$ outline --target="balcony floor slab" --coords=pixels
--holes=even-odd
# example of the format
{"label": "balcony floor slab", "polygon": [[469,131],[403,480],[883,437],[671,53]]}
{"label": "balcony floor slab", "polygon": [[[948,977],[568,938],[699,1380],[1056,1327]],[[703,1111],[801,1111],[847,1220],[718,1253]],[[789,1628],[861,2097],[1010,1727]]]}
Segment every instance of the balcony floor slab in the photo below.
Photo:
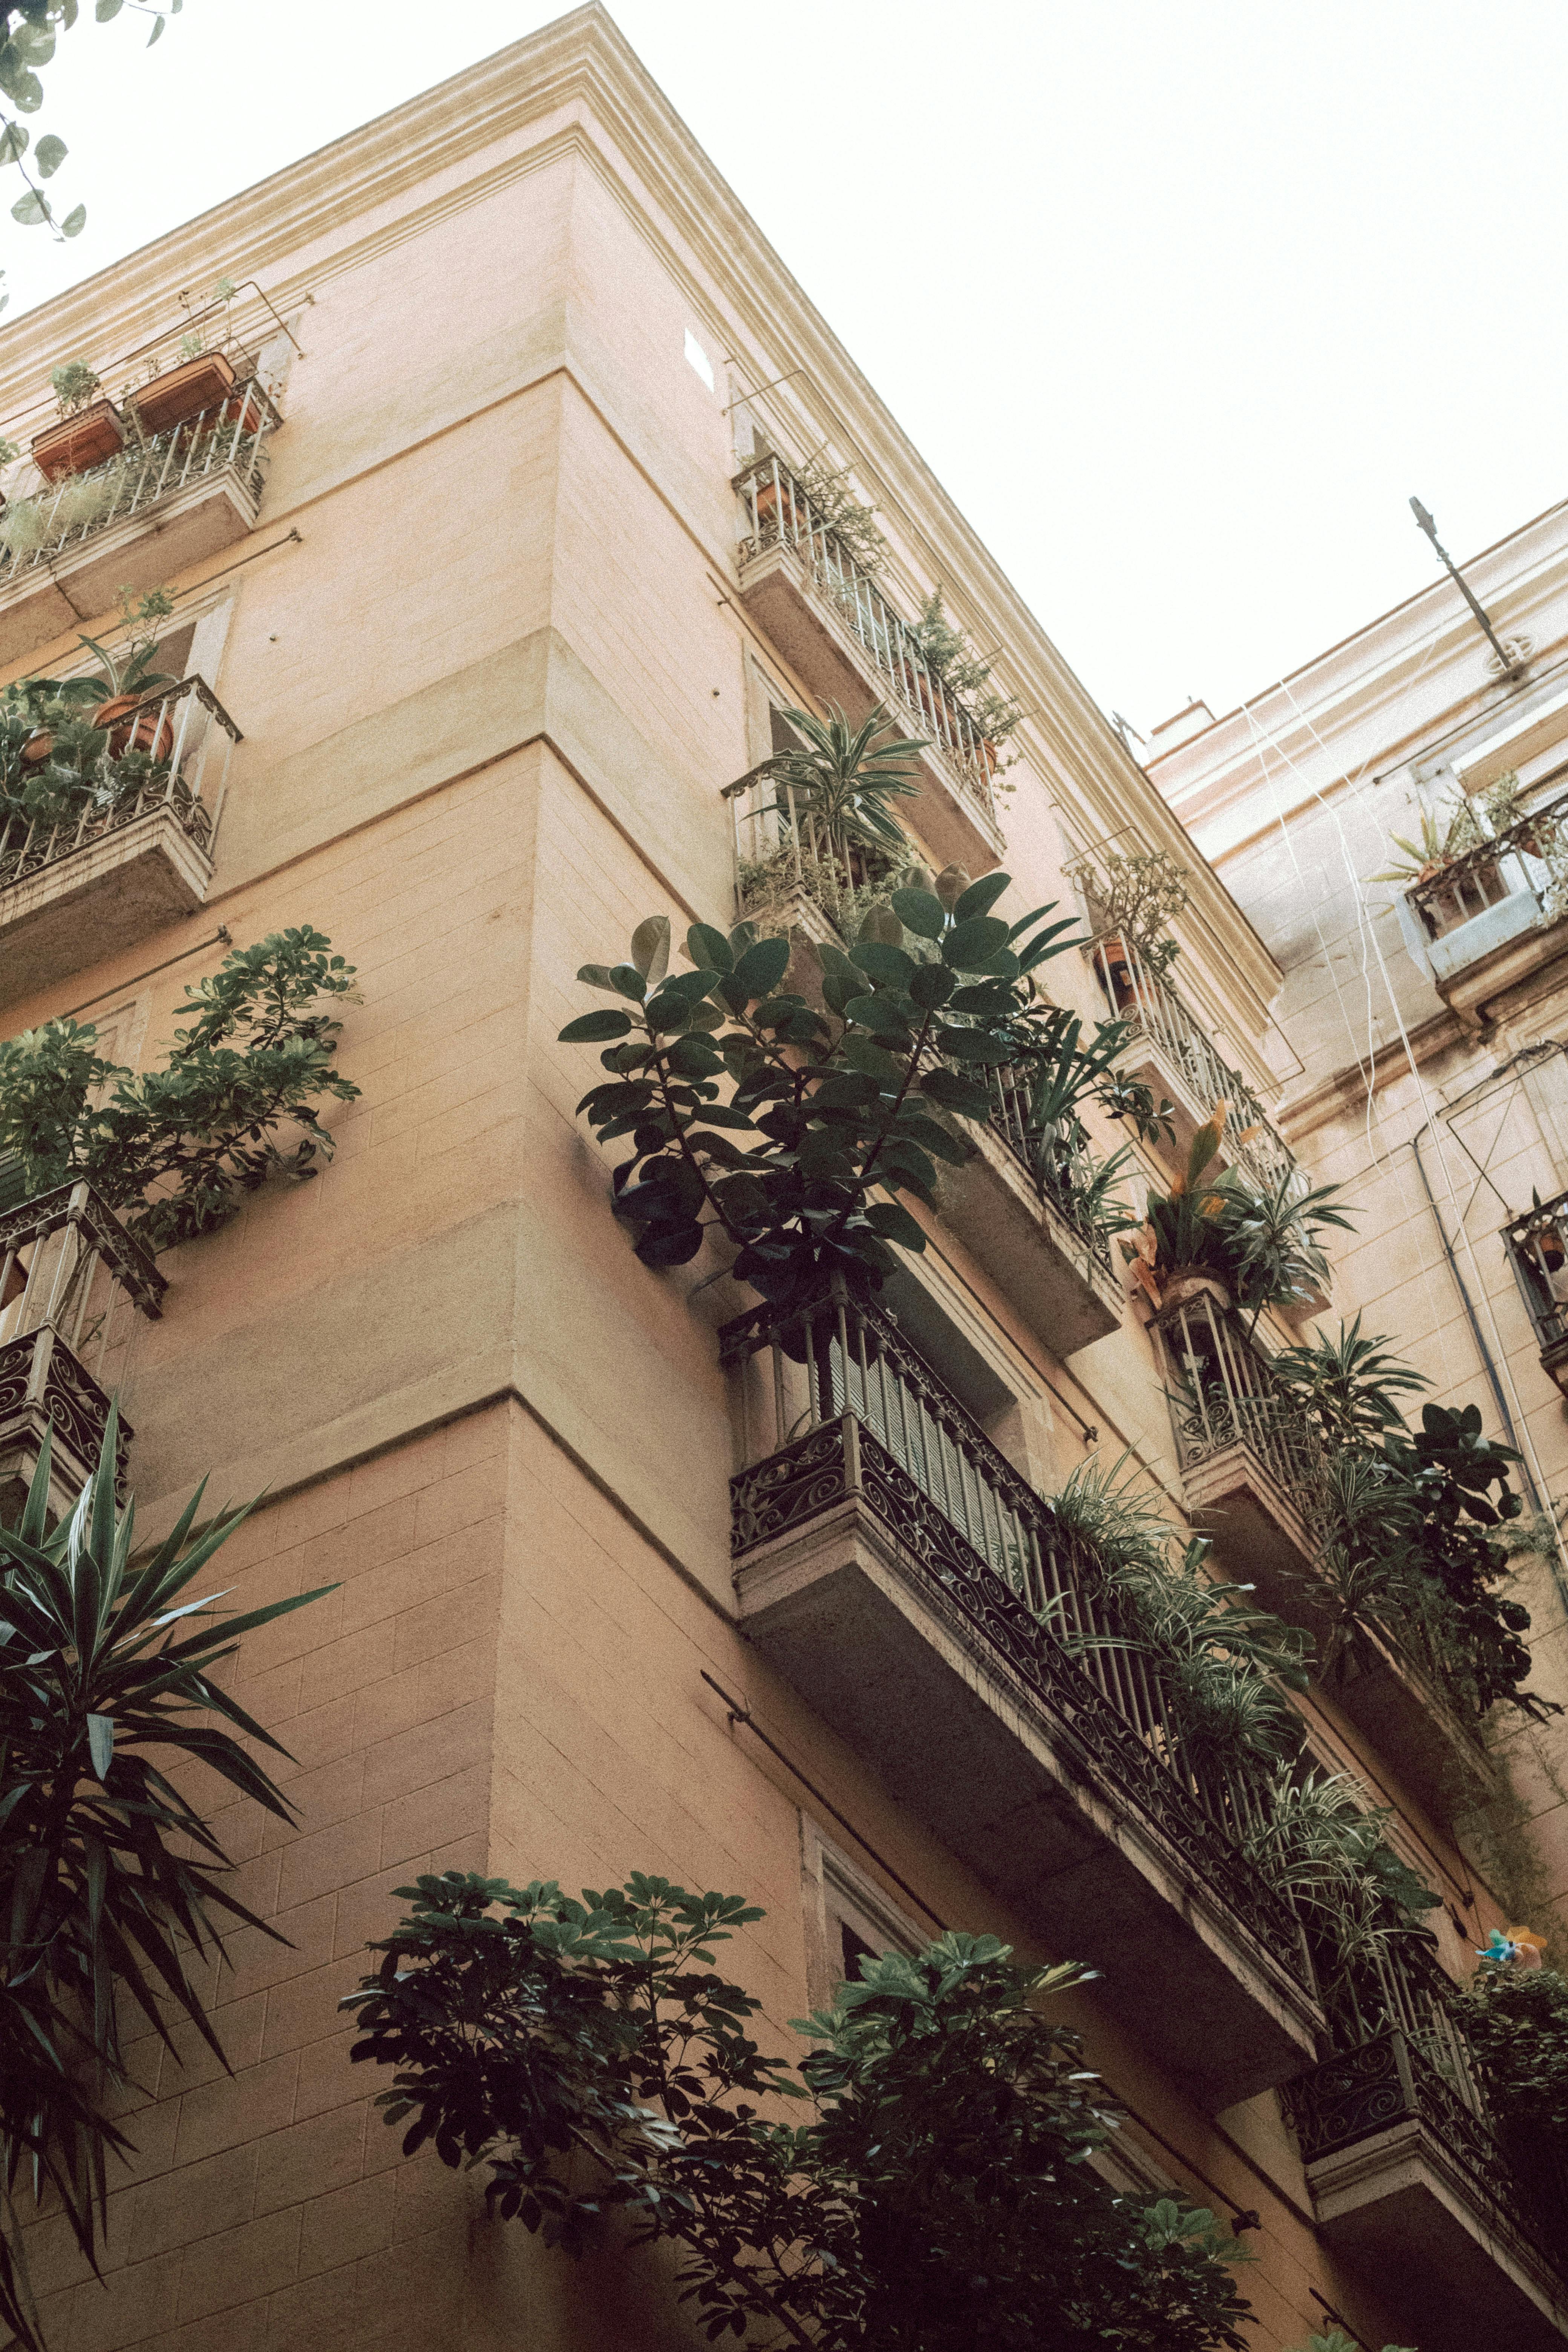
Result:
{"label": "balcony floor slab", "polygon": [[0,893],[0,1003],[16,1001],[131,945],[202,906],[213,874],[212,859],[188,836],[173,810],[163,806],[47,864]]}
{"label": "balcony floor slab", "polygon": [[1041,1194],[1005,1142],[986,1129],[970,1129],[975,1153],[964,1166],[943,1171],[938,1207],[944,1220],[1042,1341],[1060,1359],[1069,1356],[1120,1327],[1123,1288],[1114,1273],[1098,1261],[1089,1244]]}

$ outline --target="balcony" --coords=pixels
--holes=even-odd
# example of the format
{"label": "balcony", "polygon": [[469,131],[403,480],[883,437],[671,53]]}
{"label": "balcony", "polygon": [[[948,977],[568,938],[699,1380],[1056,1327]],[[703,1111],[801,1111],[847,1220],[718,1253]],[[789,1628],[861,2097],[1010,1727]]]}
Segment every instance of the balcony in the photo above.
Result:
{"label": "balcony", "polygon": [[1503,1229],[1503,1239],[1535,1336],[1542,1367],[1563,1392],[1568,1394],[1568,1195],[1567,1192],[1532,1208]]}
{"label": "balcony", "polygon": [[281,420],[269,394],[254,375],[225,391],[216,404],[150,435],[104,402],[124,438],[108,457],[52,481],[42,478],[20,494],[13,480],[5,514],[5,543],[0,546],[0,665],[16,665],[49,640],[79,627],[83,618],[110,610],[122,586],[137,593],[153,589],[243,538],[254,526],[264,481],[268,443]]}
{"label": "balcony", "polygon": [[1227,1124],[1215,1167],[1237,1166],[1254,1182],[1268,1186],[1299,1172],[1295,1156],[1247,1081],[1226,1064],[1212,1041],[1167,980],[1152,970],[1136,948],[1114,936],[1100,936],[1088,950],[1099,985],[1111,1011],[1132,1030],[1124,1066],[1172,1103],[1175,1135],[1172,1165],[1184,1170],[1194,1137],[1222,1101],[1227,1106]]}
{"label": "balcony", "polygon": [[68,813],[48,820],[0,813],[0,1003],[21,998],[133,943],[202,905],[212,878],[214,848],[232,749],[241,733],[201,678],[190,677],[172,689],[147,697],[117,717],[98,759],[63,793]]}
{"label": "balcony", "polygon": [[983,1074],[994,1104],[987,1128],[969,1130],[976,1150],[963,1168],[943,1169],[939,1203],[943,1219],[1041,1339],[1059,1358],[1066,1358],[1120,1327],[1124,1287],[1115,1270],[1109,1240],[1079,1204],[1081,1184],[1093,1174],[1086,1160],[1074,1168],[1061,1165],[1029,1120],[1027,1093],[1009,1070],[990,1070]]}
{"label": "balcony", "polygon": [[1099,1991],[1141,2042],[1214,2109],[1279,2083],[1315,2055],[1320,2018],[1310,1962],[1296,1918],[1243,1859],[1234,1840],[1258,1801],[1245,1780],[1189,1760],[1156,1671],[1134,1652],[1108,1646],[1122,1630],[1093,1565],[881,1309],[837,1300],[758,1331],[755,1317],[727,1327],[724,1348],[740,1395],[746,1465],[732,1480],[733,1546],[743,1630],[821,1717],[884,1779],[891,1793],[1032,1923],[1047,1950],[1086,1958],[1103,1973]]}
{"label": "balcony", "polygon": [[976,877],[996,866],[1004,849],[992,790],[999,758],[958,695],[937,679],[902,618],[818,514],[799,479],[782,458],[771,454],[749,466],[734,481],[743,511],[738,554],[741,602],[814,696],[836,702],[858,723],[876,703],[885,702],[908,732],[929,742],[919,761],[922,790],[911,820],[938,863],[958,862]]}
{"label": "balcony", "polygon": [[1470,2352],[1479,2344],[1505,2343],[1520,2352],[1560,2352],[1568,2335],[1568,2168],[1538,2159],[1516,2163],[1489,2116],[1474,2068],[1447,2009],[1438,1970],[1408,1967],[1384,1973],[1388,1995],[1363,2039],[1291,2082],[1284,2094],[1321,2239],[1375,2282],[1400,2326],[1426,2352]]}
{"label": "balcony", "polygon": [[[1310,1631],[1321,1649],[1334,1631],[1334,1620],[1319,1574],[1316,1525],[1321,1507],[1322,1462],[1314,1443],[1301,1432],[1264,1355],[1236,1314],[1205,1291],[1162,1307],[1153,1326],[1165,1368],[1174,1437],[1190,1517],[1212,1539],[1216,1565],[1229,1580],[1255,1586],[1260,1604]],[[1330,1688],[1337,1704],[1422,1801],[1444,1812],[1457,1801],[1474,1804],[1497,1795],[1496,1773],[1482,1745],[1445,1696],[1436,1661],[1416,1624],[1366,1633],[1358,1653],[1345,1657]]]}
{"label": "balcony", "polygon": [[[0,1214],[0,1511],[9,1514],[33,1475],[46,1430],[52,1438],[51,1504],[57,1515],[69,1509],[95,1465],[106,1430],[111,1395],[124,1375],[139,1314],[157,1318],[166,1284],[148,1256],[87,1183],[76,1181]],[[120,1422],[120,1474],[122,1484],[132,1430]]]}
{"label": "balcony", "polygon": [[1415,884],[1399,901],[1401,924],[1410,953],[1429,971],[1438,993],[1454,1011],[1474,1022],[1488,1001],[1518,984],[1568,947],[1552,865],[1541,852],[1563,841],[1568,817],[1568,794],[1562,794],[1507,830]]}

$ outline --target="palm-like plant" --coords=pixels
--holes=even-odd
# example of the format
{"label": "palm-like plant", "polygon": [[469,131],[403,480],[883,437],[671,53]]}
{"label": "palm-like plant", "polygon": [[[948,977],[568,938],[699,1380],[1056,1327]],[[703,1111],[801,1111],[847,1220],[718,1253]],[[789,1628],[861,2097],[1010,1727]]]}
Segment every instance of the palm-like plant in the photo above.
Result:
{"label": "palm-like plant", "polygon": [[1325,1444],[1333,1447],[1377,1444],[1386,1432],[1405,1426],[1399,1397],[1423,1392],[1430,1381],[1391,1353],[1385,1336],[1363,1337],[1361,1314],[1348,1328],[1342,1318],[1337,1338],[1321,1332],[1311,1343],[1279,1352],[1272,1360],[1276,1376],[1289,1387],[1293,1405],[1310,1416]]}
{"label": "palm-like plant", "polygon": [[167,1776],[176,1759],[197,1763],[284,1822],[294,1818],[270,1777],[215,1717],[283,1756],[288,1752],[212,1678],[216,1666],[234,1654],[240,1636],[320,1596],[312,1591],[237,1615],[215,1614],[216,1594],[186,1595],[250,1507],[193,1531],[203,1492],[198,1488],[169,1537],[140,1565],[134,1564],[134,1504],[119,1508],[114,1486],[119,1430],[112,1411],[96,1471],[71,1515],[49,1529],[50,1450],[46,1437],[19,1524],[0,1529],[0,2314],[23,2347],[39,2344],[15,2224],[17,2184],[25,2177],[36,2200],[52,2186],[83,2253],[94,2265],[106,2216],[106,2154],[132,2147],[108,2110],[111,2093],[127,2079],[119,2008],[129,2002],[173,2050],[169,2012],[181,2011],[222,2058],[190,1964],[221,1950],[220,1932],[238,1922],[279,1935],[219,1883],[230,1861],[201,1815]]}
{"label": "palm-like plant", "polygon": [[820,844],[817,853],[847,866],[852,850],[869,848],[908,853],[909,841],[895,819],[889,803],[919,794],[920,786],[912,772],[912,759],[926,746],[921,740],[897,737],[883,704],[876,706],[858,729],[852,728],[841,709],[830,702],[826,722],[795,708],[783,715],[803,740],[765,762],[759,773],[770,777],[780,788],[776,805],[780,822]]}

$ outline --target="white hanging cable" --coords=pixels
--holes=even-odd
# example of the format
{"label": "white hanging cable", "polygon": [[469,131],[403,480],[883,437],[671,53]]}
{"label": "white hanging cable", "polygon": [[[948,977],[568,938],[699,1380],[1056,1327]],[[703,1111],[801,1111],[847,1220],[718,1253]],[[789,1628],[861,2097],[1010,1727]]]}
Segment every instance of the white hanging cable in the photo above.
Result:
{"label": "white hanging cable", "polygon": [[[1447,1130],[1426,1088],[1387,970],[1374,924],[1367,924],[1362,880],[1355,872],[1338,813],[1275,737],[1274,748],[1332,818],[1360,913],[1365,937],[1369,938],[1398,1032],[1401,1047],[1430,1131],[1436,1136],[1438,1161],[1450,1207],[1455,1211],[1462,1240],[1491,1333],[1497,1370],[1510,1393],[1520,1443],[1532,1471],[1538,1491],[1550,1505],[1550,1490],[1496,1319],[1495,1309],[1476,1257],[1473,1242],[1458,1212],[1458,1196],[1447,1146]],[[1332,758],[1311,719],[1304,713],[1286,680],[1278,683],[1301,724],[1326,758]],[[1564,1570],[1568,1573],[1568,1545],[1552,1512],[1555,1546]],[[1361,801],[1360,775],[1364,770],[1342,780]]]}

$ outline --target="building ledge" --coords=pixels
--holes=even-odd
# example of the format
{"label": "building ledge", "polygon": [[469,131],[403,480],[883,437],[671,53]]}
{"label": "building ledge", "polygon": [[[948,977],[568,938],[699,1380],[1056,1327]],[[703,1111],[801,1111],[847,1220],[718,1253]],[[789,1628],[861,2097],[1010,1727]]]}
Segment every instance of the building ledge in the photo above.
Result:
{"label": "building ledge", "polygon": [[1007,1141],[992,1128],[973,1127],[967,1131],[974,1151],[963,1167],[943,1169],[938,1200],[939,1213],[1047,1348],[1059,1358],[1067,1358],[1120,1327],[1124,1305],[1123,1285],[1087,1235],[1078,1230],[1037,1185]]}

